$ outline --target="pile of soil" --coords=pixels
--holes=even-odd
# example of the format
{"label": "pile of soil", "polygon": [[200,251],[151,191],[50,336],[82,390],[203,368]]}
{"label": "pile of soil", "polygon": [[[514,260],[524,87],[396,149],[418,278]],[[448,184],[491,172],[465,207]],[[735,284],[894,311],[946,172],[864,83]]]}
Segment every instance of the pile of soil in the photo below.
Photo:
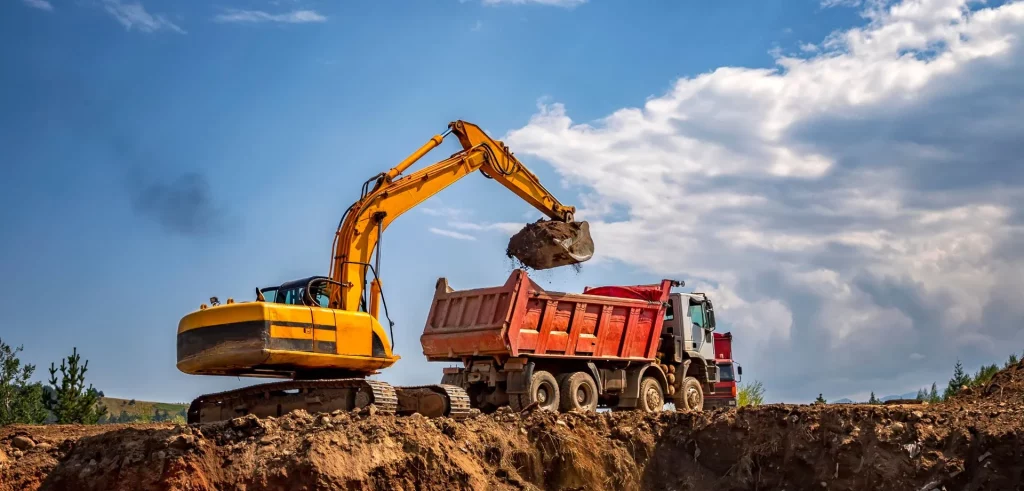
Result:
{"label": "pile of soil", "polygon": [[561,266],[572,265],[576,267],[593,256],[594,244],[590,234],[588,222],[567,222],[540,220],[526,226],[510,238],[506,251],[507,257],[516,259],[523,267],[536,270],[542,270]]}
{"label": "pile of soil", "polygon": [[989,382],[980,387],[969,388],[962,391],[953,398],[954,401],[968,404],[980,401],[990,401],[1014,403],[1024,403],[1024,359],[1016,364],[1005,368],[996,373]]}
{"label": "pile of soil", "polygon": [[[969,404],[909,405],[775,405],[698,413],[689,412],[645,414],[634,412],[556,414],[539,410],[523,415],[503,409],[494,414],[474,416],[465,421],[379,415],[370,408],[356,413],[308,414],[300,410],[277,419],[248,417],[215,424],[184,426],[162,425],[71,427],[11,427],[0,429],[0,490],[43,489],[109,490],[164,489],[356,489],[379,490],[443,489],[672,490],[807,489],[859,490],[1018,489],[1024,484],[1024,404],[980,399]],[[31,449],[14,451],[26,438],[33,442]],[[53,442],[39,451],[42,442]]]}

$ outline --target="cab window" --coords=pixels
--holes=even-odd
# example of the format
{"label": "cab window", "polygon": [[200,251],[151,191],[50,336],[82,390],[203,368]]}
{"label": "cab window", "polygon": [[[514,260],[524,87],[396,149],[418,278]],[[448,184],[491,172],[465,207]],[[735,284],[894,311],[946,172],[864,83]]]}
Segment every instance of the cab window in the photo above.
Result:
{"label": "cab window", "polygon": [[689,315],[693,323],[698,325],[702,328],[706,327],[705,326],[704,312],[701,304],[694,305],[689,305]]}
{"label": "cab window", "polygon": [[277,297],[277,303],[292,305],[301,305],[303,304],[302,300],[304,292],[304,288],[300,287],[296,287],[279,291]]}
{"label": "cab window", "polygon": [[675,304],[674,300],[669,300],[664,316],[664,321],[670,321],[674,319]]}

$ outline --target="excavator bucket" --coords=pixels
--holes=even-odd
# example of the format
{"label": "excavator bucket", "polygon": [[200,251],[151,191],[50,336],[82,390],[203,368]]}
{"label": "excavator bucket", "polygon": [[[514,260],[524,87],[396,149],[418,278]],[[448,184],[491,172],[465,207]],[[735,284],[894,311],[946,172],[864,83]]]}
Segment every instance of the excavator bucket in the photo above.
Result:
{"label": "excavator bucket", "polygon": [[527,226],[511,237],[506,253],[508,257],[517,259],[522,265],[535,270],[541,270],[581,263],[590,259],[594,252],[594,244],[590,234],[588,222],[565,222],[540,220]]}

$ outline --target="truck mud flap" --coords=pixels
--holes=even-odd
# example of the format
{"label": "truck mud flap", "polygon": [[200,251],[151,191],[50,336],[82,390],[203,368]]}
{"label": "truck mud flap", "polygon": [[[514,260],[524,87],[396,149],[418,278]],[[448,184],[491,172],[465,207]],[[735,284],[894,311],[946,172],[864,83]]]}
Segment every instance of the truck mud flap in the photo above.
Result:
{"label": "truck mud flap", "polygon": [[527,394],[535,366],[535,362],[527,362],[522,370],[507,371],[506,393],[511,394]]}
{"label": "truck mud flap", "polygon": [[604,385],[599,371],[596,366],[593,362],[588,362],[587,366],[595,382],[597,387],[597,391],[598,395],[602,395],[604,391]]}

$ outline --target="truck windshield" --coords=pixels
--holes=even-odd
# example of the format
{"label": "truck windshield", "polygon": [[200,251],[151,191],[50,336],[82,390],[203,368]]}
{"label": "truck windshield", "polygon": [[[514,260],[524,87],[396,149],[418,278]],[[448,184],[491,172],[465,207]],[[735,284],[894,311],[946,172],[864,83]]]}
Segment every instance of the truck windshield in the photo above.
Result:
{"label": "truck windshield", "polygon": [[724,382],[730,382],[735,380],[733,365],[730,363],[720,363],[718,364],[720,380]]}

